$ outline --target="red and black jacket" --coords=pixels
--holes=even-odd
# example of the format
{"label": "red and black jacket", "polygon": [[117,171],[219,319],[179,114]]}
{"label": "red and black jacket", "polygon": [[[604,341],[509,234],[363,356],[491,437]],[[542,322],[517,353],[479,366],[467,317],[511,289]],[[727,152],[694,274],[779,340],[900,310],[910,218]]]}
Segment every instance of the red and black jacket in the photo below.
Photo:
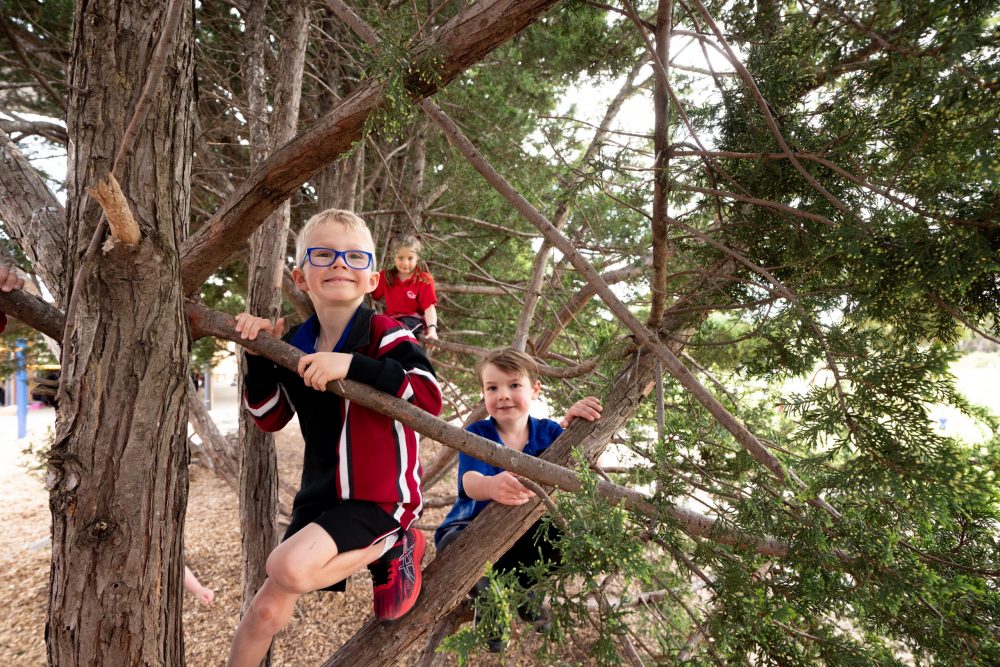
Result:
{"label": "red and black jacket", "polygon": [[[279,366],[264,357],[247,355],[245,402],[258,427],[269,432],[280,430],[297,412],[305,446],[301,487],[295,498],[293,510],[299,517],[317,516],[345,498],[375,502],[398,521],[405,531],[422,510],[418,435],[402,423],[329,392],[317,391],[305,385],[299,374]],[[431,364],[411,332],[396,321],[361,304],[354,317],[342,351],[354,355],[346,377],[408,401],[434,415],[439,415],[442,405],[441,393]],[[320,326],[314,317],[289,331],[282,339],[305,352],[313,353]]]}

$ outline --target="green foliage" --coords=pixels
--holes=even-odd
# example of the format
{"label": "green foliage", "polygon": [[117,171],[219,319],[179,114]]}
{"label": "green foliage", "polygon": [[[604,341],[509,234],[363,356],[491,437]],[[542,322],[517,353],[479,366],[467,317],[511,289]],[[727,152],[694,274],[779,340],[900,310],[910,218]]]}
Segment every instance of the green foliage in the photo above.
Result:
{"label": "green foliage", "polygon": [[491,638],[501,638],[505,644],[509,639],[512,619],[516,617],[516,607],[525,602],[525,591],[518,586],[514,573],[499,574],[488,564],[484,577],[487,583],[475,600],[478,622],[447,638],[441,643],[439,651],[455,653],[459,665],[467,664],[471,656]]}

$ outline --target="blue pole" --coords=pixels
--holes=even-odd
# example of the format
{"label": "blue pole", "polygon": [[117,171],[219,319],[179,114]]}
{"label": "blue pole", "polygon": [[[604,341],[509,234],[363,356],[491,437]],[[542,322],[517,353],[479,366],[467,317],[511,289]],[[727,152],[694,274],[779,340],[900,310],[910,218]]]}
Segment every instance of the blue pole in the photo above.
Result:
{"label": "blue pole", "polygon": [[18,338],[15,342],[16,358],[17,362],[16,383],[17,408],[18,426],[18,439],[26,438],[27,432],[26,426],[27,416],[28,394],[28,383],[26,367],[25,352],[27,345],[26,339]]}

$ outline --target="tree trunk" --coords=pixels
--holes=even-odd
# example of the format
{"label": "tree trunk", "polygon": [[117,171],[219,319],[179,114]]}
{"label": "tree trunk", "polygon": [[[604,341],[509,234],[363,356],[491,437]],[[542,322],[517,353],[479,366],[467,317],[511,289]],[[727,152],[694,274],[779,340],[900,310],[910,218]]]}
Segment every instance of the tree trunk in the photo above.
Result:
{"label": "tree trunk", "polygon": [[[190,3],[170,3],[180,14],[152,13],[148,4],[124,0],[78,4],[74,19],[68,131],[70,139],[67,222],[67,275],[78,277],[67,289],[69,302],[63,348],[57,436],[49,457],[53,544],[46,640],[50,665],[184,665],[181,623],[182,524],[187,498],[187,412],[188,333],[183,314],[178,242],[189,214],[193,51]],[[112,160],[123,144],[131,144],[121,155],[116,172],[142,234],[138,243],[97,251],[100,208],[85,192],[114,169]],[[122,139],[135,116],[133,140]],[[160,39],[166,51],[153,51]],[[152,89],[143,88],[148,75]]]}
{"label": "tree trunk", "polygon": [[[306,40],[309,24],[306,3],[302,0],[295,0],[287,4],[274,99],[274,113],[269,126],[265,123],[267,102],[264,81],[264,49],[267,48],[264,3],[251,3],[247,21],[250,80],[251,134],[258,149],[252,155],[255,162],[266,157],[266,151],[289,140],[297,127]],[[266,558],[277,543],[278,473],[273,434],[258,429],[246,411],[240,410],[239,431],[240,473],[240,505],[243,569],[243,614],[247,611],[254,596],[266,577]],[[274,321],[281,315],[281,286],[291,204],[286,200],[251,236],[248,278],[247,311]],[[245,370],[245,357],[240,356],[241,371]]]}

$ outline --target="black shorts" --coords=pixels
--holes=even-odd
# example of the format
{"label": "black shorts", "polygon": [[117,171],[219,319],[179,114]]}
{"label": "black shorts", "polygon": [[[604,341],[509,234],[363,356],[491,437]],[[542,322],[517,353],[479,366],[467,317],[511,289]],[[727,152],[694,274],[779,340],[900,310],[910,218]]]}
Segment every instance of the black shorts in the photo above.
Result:
{"label": "black shorts", "polygon": [[[367,548],[400,531],[401,526],[394,518],[373,502],[354,500],[344,500],[322,512],[310,507],[301,507],[294,510],[283,540],[286,540],[310,523],[315,523],[325,530],[335,542],[339,553]],[[345,590],[345,580],[323,590],[341,591]]]}
{"label": "black shorts", "polygon": [[[541,563],[549,563],[551,567],[562,564],[562,556],[560,551],[555,545],[561,535],[561,531],[552,521],[544,525],[540,518],[503,554],[494,561],[494,571],[499,573],[514,572],[521,585],[525,588],[530,588],[536,582],[525,570]],[[439,555],[454,541],[469,524],[463,523],[450,526],[435,537],[435,545]],[[474,596],[479,593],[469,593]]]}

